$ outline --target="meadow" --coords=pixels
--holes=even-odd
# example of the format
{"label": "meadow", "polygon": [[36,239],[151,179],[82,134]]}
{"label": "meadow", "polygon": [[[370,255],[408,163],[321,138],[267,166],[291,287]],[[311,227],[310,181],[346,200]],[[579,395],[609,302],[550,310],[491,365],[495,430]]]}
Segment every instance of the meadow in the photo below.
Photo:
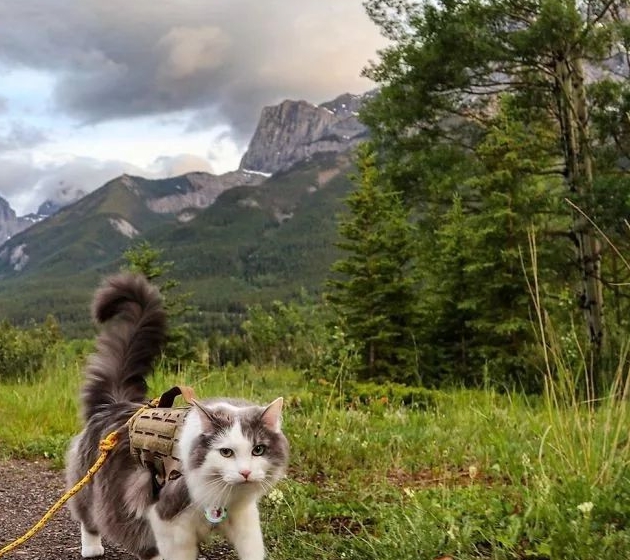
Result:
{"label": "meadow", "polygon": [[[156,395],[175,384],[191,384],[199,395],[232,395],[266,403],[281,394],[285,399],[284,429],[293,447],[289,475],[261,504],[264,528],[271,559],[428,559],[593,559],[630,557],[630,481],[628,477],[630,423],[626,398],[609,398],[592,404],[567,397],[566,384],[552,384],[544,395],[531,397],[486,389],[435,391],[391,385],[359,384],[342,380],[306,379],[302,373],[285,368],[261,369],[248,366],[211,370],[192,364],[173,375],[161,365],[150,382],[150,395]],[[64,451],[70,436],[79,429],[77,399],[83,356],[63,348],[53,354],[35,381],[0,384],[0,452],[3,457],[49,458],[56,468],[62,468]],[[619,385],[612,392],[625,397],[626,387]]]}

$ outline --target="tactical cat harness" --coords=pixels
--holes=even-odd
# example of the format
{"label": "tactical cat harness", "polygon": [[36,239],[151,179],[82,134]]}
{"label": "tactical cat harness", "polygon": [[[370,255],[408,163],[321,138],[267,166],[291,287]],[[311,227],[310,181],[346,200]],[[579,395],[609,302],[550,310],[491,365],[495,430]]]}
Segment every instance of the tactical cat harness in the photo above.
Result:
{"label": "tactical cat harness", "polygon": [[176,395],[181,395],[189,405],[193,404],[195,396],[191,387],[177,386],[162,394],[156,407],[147,408],[141,413],[133,418],[129,425],[130,453],[138,463],[152,473],[154,495],[157,495],[166,482],[181,477],[181,459],[175,455],[176,445],[179,441],[179,436],[186,417],[192,407],[172,407]]}

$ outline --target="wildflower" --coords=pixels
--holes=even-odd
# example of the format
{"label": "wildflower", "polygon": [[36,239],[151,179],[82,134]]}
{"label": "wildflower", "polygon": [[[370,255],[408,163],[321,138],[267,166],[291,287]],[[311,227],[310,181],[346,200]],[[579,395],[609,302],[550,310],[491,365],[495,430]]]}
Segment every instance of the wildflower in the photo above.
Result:
{"label": "wildflower", "polygon": [[533,481],[534,487],[538,488],[538,494],[541,499],[544,500],[550,495],[551,491],[551,484],[550,479],[546,476],[542,476],[536,475],[533,477]]}
{"label": "wildflower", "polygon": [[281,502],[284,498],[282,491],[278,489],[274,489],[269,493],[268,497],[271,502],[275,504]]}
{"label": "wildflower", "polygon": [[586,516],[589,515],[592,510],[594,506],[593,502],[588,501],[590,502],[584,502],[578,505],[577,508],[582,514]]}
{"label": "wildflower", "polygon": [[525,453],[524,452],[521,456],[521,461],[524,468],[527,469],[529,468],[531,464],[530,457]]}

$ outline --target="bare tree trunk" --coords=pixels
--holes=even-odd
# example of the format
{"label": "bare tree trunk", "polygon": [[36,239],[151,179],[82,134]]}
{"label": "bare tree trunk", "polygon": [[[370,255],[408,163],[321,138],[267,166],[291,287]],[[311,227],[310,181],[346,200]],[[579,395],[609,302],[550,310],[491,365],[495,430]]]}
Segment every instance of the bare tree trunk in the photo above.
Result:
{"label": "bare tree trunk", "polygon": [[[587,215],[592,208],[593,182],[592,157],[588,121],[588,112],[582,60],[577,56],[568,57],[560,55],[556,60],[557,99],[561,123],[566,165],[566,179],[569,190],[577,198],[576,202]],[[605,334],[603,289],[601,279],[601,256],[600,245],[593,226],[585,216],[575,210],[573,217],[573,231],[575,238],[578,264],[581,272],[582,290],[580,305],[584,312],[587,332],[591,345],[591,361],[590,370],[592,386],[600,386],[599,370]]]}

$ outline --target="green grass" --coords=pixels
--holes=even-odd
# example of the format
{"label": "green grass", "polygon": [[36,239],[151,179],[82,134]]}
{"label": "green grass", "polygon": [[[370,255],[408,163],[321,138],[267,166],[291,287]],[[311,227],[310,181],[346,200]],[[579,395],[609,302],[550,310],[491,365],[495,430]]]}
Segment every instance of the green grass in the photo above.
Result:
{"label": "green grass", "polygon": [[[308,381],[289,369],[261,370],[245,367],[210,372],[191,365],[176,377],[160,369],[151,382],[152,396],[179,382],[192,385],[200,396],[229,395],[267,402],[282,394],[287,402],[283,426],[293,448],[289,475],[272,496],[263,500],[261,510],[271,560],[316,559],[432,560],[444,555],[459,559],[577,559],[630,557],[630,491],[627,436],[630,432],[625,402],[608,401],[597,407],[578,402],[561,405],[554,390],[545,397],[503,396],[492,391],[455,390],[447,392],[425,391],[414,406],[401,406],[392,387],[346,385],[346,391],[323,381]],[[83,360],[60,351],[36,383],[0,385],[0,447],[4,456],[50,457],[60,468],[68,438],[79,429],[77,398]]]}

